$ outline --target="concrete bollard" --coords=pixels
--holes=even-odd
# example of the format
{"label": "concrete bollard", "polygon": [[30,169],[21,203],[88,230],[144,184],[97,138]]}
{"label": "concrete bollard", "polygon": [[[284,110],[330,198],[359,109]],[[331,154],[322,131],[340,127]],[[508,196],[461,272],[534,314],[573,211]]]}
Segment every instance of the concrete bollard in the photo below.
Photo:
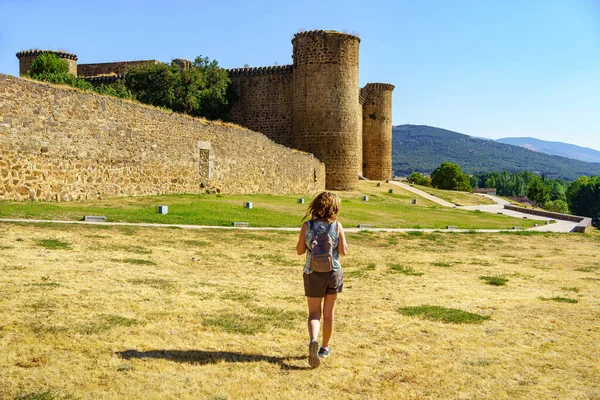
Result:
{"label": "concrete bollard", "polygon": [[168,206],[158,206],[157,209],[157,213],[160,214],[168,214]]}

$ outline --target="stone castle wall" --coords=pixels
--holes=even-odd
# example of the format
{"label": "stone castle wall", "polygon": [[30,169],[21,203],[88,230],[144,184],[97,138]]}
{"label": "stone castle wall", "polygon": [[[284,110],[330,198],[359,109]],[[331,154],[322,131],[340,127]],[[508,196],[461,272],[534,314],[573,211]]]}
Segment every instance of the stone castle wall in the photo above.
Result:
{"label": "stone castle wall", "polygon": [[294,95],[293,110],[293,133],[295,148],[312,153],[327,165],[326,185],[328,189],[341,190],[355,190],[358,184],[358,131],[360,126],[359,119],[358,54],[360,39],[355,36],[332,31],[311,31],[295,34],[293,41]]}
{"label": "stone castle wall", "polygon": [[203,193],[208,189],[228,193],[271,193],[275,194],[315,192],[325,189],[325,167],[314,156],[276,144],[265,136],[241,127],[194,118],[119,99],[23,79],[0,75],[0,199],[17,199],[65,200],[175,193]]}
{"label": "stone castle wall", "polygon": [[121,75],[126,73],[129,69],[150,64],[158,64],[158,61],[154,60],[141,60],[139,61],[130,61],[106,63],[79,64],[76,66],[77,70],[77,75],[81,77],[93,77],[103,75]]}
{"label": "stone castle wall", "polygon": [[293,77],[293,70],[291,65],[270,67],[233,69],[228,71],[234,89],[238,96],[238,100],[233,103],[230,115],[233,121],[245,127],[264,134],[275,142],[288,147],[293,147],[292,132]]}
{"label": "stone castle wall", "polygon": [[383,180],[392,179],[392,93],[394,86],[390,84],[378,83],[369,83],[361,90],[361,94],[365,99],[363,107],[363,122],[362,126],[363,134],[363,173],[366,178],[374,180]]}

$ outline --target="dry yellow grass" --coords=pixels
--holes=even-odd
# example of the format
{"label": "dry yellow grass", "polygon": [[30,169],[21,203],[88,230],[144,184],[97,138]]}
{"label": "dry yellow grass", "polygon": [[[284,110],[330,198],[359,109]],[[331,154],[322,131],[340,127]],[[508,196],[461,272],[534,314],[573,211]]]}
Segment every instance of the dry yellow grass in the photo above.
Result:
{"label": "dry yellow grass", "polygon": [[[307,341],[301,271],[302,258],[294,255],[296,233],[166,229],[0,224],[0,398],[47,393],[62,398],[127,398],[288,399],[336,398],[353,399],[427,398],[457,398],[600,399],[600,269],[597,259],[600,235],[537,235],[437,233],[433,234],[349,233],[352,254],[344,259],[345,289],[339,299],[332,355],[318,370],[310,370],[306,361]],[[428,304],[455,308],[491,317],[480,324],[447,324],[399,314],[398,308]],[[509,279],[505,286],[488,286],[480,276],[497,276]],[[405,275],[390,268],[396,264],[424,275]],[[577,304],[541,300],[555,297],[577,299]]]}

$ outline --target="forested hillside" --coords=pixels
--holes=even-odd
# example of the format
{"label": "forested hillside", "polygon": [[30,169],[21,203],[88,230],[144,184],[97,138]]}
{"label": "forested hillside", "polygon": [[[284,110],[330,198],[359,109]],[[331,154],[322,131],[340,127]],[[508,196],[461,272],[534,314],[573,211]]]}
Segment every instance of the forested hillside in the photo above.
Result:
{"label": "forested hillside", "polygon": [[443,129],[420,125],[400,125],[393,127],[393,168],[395,176],[405,176],[414,171],[430,173],[444,161],[455,163],[459,164],[464,173],[471,174],[498,171],[518,172],[523,171],[532,171],[540,174],[544,173],[548,178],[562,178],[568,180],[573,180],[583,175],[600,175],[600,163],[589,163],[558,156],[552,156],[542,153],[531,151],[521,147],[496,142],[492,140],[482,139]]}

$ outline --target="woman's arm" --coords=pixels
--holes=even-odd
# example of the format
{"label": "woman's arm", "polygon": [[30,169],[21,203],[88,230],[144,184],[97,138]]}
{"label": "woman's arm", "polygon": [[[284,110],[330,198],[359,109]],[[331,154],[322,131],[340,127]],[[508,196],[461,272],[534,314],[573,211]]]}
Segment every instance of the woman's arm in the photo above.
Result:
{"label": "woman's arm", "polygon": [[344,256],[347,254],[348,250],[348,244],[346,240],[344,231],[342,225],[338,221],[338,254]]}
{"label": "woman's arm", "polygon": [[306,235],[308,222],[305,222],[302,226],[300,233],[300,234],[296,248],[298,256],[299,255],[301,255],[305,253],[307,249],[306,247],[306,243],[305,239]]}

